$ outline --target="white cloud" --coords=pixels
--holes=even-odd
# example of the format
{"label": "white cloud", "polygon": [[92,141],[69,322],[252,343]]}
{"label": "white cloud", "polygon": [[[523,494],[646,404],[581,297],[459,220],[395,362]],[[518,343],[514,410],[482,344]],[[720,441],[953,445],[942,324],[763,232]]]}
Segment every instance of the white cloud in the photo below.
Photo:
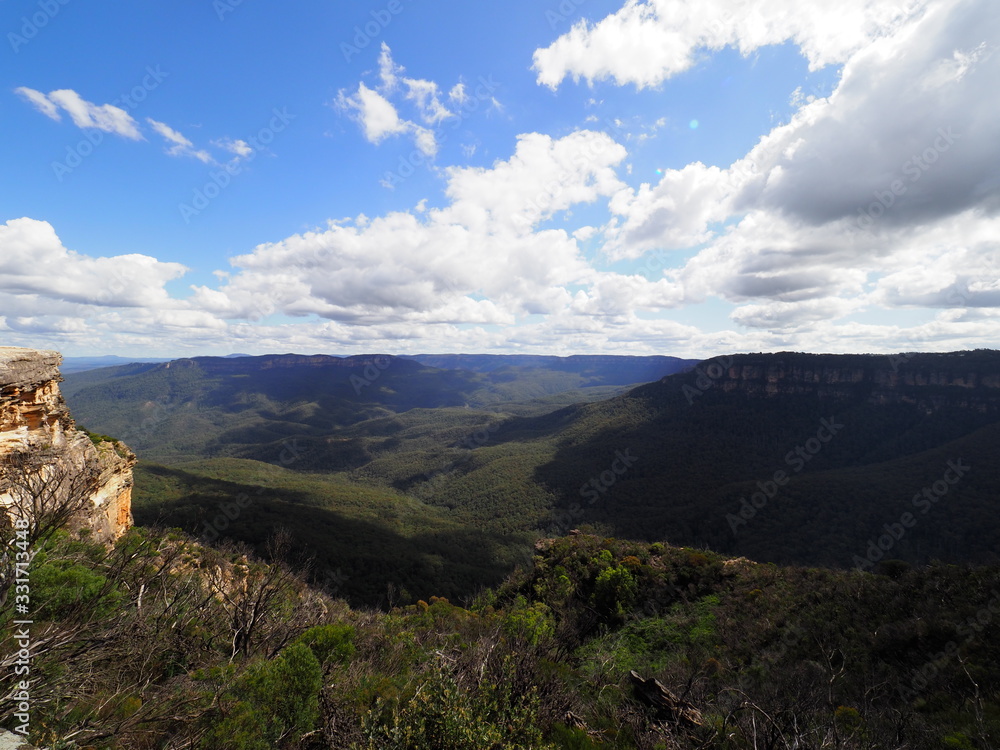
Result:
{"label": "white cloud", "polygon": [[761,47],[791,41],[798,45],[814,70],[830,64],[843,62],[873,39],[890,32],[923,8],[928,0],[904,0],[890,5],[882,0],[846,0],[836,3],[804,3],[793,0],[628,0],[620,10],[593,25],[583,18],[548,47],[534,51],[534,67],[539,83],[554,89],[568,76],[577,81],[582,78],[591,83],[611,78],[619,85],[654,86],[694,65],[699,50],[716,50],[732,45],[745,56]]}
{"label": "white cloud", "polygon": [[[441,94],[437,83],[427,80],[404,77],[405,68],[395,63],[392,57],[390,48],[384,41],[381,45],[379,60],[379,77],[381,81],[380,91],[386,95],[394,93],[402,84],[405,99],[414,103],[418,109],[419,115],[425,124],[434,125],[447,118],[454,116],[440,101]],[[460,82],[449,93],[460,97],[464,96],[464,88]]]}
{"label": "white cloud", "polygon": [[58,106],[44,94],[38,91],[25,87],[18,87],[15,92],[24,98],[36,108],[40,112],[50,118],[57,121],[61,121],[61,117]]}
{"label": "white cloud", "polygon": [[406,70],[401,66],[397,65],[392,58],[390,48],[383,42],[380,49],[379,64],[379,77],[381,81],[381,89],[386,93],[392,93],[396,88],[398,83],[399,77]]}
{"label": "white cloud", "polygon": [[[877,40],[845,64],[840,85],[830,97],[803,106],[788,125],[773,130],[747,157],[759,167],[736,199],[736,207],[761,207],[799,217],[810,224],[873,215],[874,231],[930,221],[978,206],[988,211],[997,209],[999,193],[995,178],[1000,161],[1000,140],[995,137],[1000,121],[1000,101],[989,93],[1000,74],[1000,55],[969,55],[960,74],[956,68],[946,79],[941,77],[941,65],[955,60],[955,50],[978,50],[988,29],[1000,24],[1000,6],[983,0],[967,0],[961,3],[936,6],[917,22],[893,36]],[[889,209],[870,208],[882,196]],[[924,90],[928,81],[935,81],[933,95]]]}
{"label": "white cloud", "polygon": [[[995,344],[1000,312],[1000,139],[1000,101],[993,95],[1000,66],[994,47],[1000,12],[994,0],[931,0],[893,5],[855,0],[821,6],[789,2],[653,0],[645,5],[634,2],[596,26],[579,25],[536,59],[540,82],[555,85],[569,76],[649,87],[684,71],[702,52],[732,45],[745,54],[766,44],[793,41],[812,66],[843,64],[839,84],[828,97],[794,95],[795,117],[765,134],[744,157],[729,165],[696,162],[666,171],[657,182],[629,188],[621,178],[640,157],[606,134],[583,130],[558,138],[535,132],[520,136],[513,153],[487,167],[445,168],[445,203],[424,200],[411,210],[330,222],[327,227],[259,246],[237,257],[212,287],[198,286],[189,300],[170,299],[163,285],[184,270],[127,255],[108,265],[64,250],[48,224],[10,222],[0,242],[0,327],[6,339],[30,336],[77,341],[89,335],[148,349],[168,340],[176,350],[422,351],[655,352],[702,357],[727,351],[797,349],[835,351],[947,350]],[[470,97],[463,83],[443,90],[435,82],[409,78],[384,46],[378,73],[337,99],[372,144],[403,136],[433,154],[441,113]],[[111,301],[95,299],[89,288],[124,264],[138,280]],[[5,267],[16,227],[36,253]],[[31,103],[55,120],[64,111],[44,94]],[[56,265],[72,267],[75,276],[52,286]],[[87,331],[72,323],[85,305]],[[601,246],[604,252],[590,259],[581,247]],[[645,260],[649,280],[630,271]],[[696,327],[703,303],[712,310]],[[238,141],[226,149],[239,156]]]}
{"label": "white cloud", "polygon": [[677,170],[667,170],[656,187],[644,182],[637,191],[627,187],[616,194],[610,204],[611,210],[623,220],[615,218],[606,230],[607,243],[605,249],[611,257],[638,257],[647,251],[665,247],[674,248],[692,247],[710,239],[712,235],[708,228],[710,222],[722,220],[728,216],[732,174],[717,167],[708,167],[698,162]]}
{"label": "white cloud", "polygon": [[433,125],[455,115],[440,102],[440,92],[437,84],[431,81],[405,78],[403,80],[407,87],[406,98],[416,104],[422,120],[426,123]]}
{"label": "white cloud", "polygon": [[192,142],[180,133],[164,123],[155,120],[147,117],[147,121],[153,129],[167,141],[170,145],[167,150],[168,154],[174,156],[190,156],[206,163],[214,163],[207,151],[195,149]]}
{"label": "white cloud", "polygon": [[[442,101],[443,97],[439,85],[434,81],[405,77],[405,69],[393,60],[389,46],[382,42],[379,60],[379,83],[374,90],[361,81],[356,93],[350,96],[342,89],[334,102],[338,109],[347,113],[360,124],[367,141],[377,145],[390,136],[409,134],[425,156],[435,156],[438,150],[437,134],[430,128],[455,115]],[[464,84],[458,83],[448,92],[447,99],[459,105],[469,99]],[[413,120],[400,116],[400,107],[408,102],[414,112]]]}
{"label": "white cloud", "polygon": [[401,119],[395,107],[384,97],[376,91],[368,88],[362,81],[355,96],[346,96],[342,90],[338,96],[337,103],[339,108],[352,113],[362,127],[366,140],[377,145],[390,136],[407,132],[411,128],[411,124]]}
{"label": "white cloud", "polygon": [[[664,277],[680,288],[682,304],[698,304],[716,295],[739,306],[731,316],[739,325],[797,336],[834,335],[835,321],[863,310],[909,307],[953,308],[947,311],[1000,308],[998,237],[1000,148],[1000,103],[991,93],[1000,75],[1000,55],[992,54],[990,30],[1000,26],[1000,7],[988,0],[933,4],[905,25],[891,28],[848,57],[838,88],[826,99],[799,98],[800,109],[789,123],[773,129],[742,159],[725,169],[695,163],[665,173],[658,184],[619,190],[609,203],[614,216],[604,229],[610,258],[637,258],[647,254],[706,245],[681,268],[668,268]],[[969,320],[967,330],[982,330],[983,319]]]}
{"label": "white cloud", "polygon": [[206,310],[231,318],[246,318],[261,306],[288,315],[319,317],[368,326],[408,323],[418,326],[465,323],[510,325],[527,315],[556,313],[572,304],[572,286],[596,277],[581,255],[575,239],[562,230],[538,229],[539,222],[575,204],[606,198],[621,187],[612,167],[625,156],[624,149],[604,134],[582,131],[557,140],[538,134],[522,135],[512,158],[489,168],[452,168],[447,171],[449,206],[355,220],[262,246],[232,261],[237,270],[218,291],[199,286],[193,302]]}
{"label": "white cloud", "polygon": [[43,114],[55,120],[60,120],[59,109],[65,111],[79,128],[92,128],[111,133],[133,140],[143,140],[136,121],[124,110],[111,104],[97,105],[83,99],[75,91],[67,89],[52,91],[47,94],[25,87],[20,87],[14,91],[24,98]]}
{"label": "white cloud", "polygon": [[786,302],[778,300],[769,300],[763,303],[744,305],[736,309],[731,316],[732,320],[740,325],[754,328],[783,331],[807,329],[820,322],[838,320],[861,309],[864,303],[860,298],[848,299],[832,297],[795,302]]}
{"label": "white cloud", "polygon": [[21,303],[17,308],[4,305],[3,309],[9,314],[16,309],[21,317],[44,315],[78,309],[74,306],[128,307],[167,307],[174,304],[165,289],[166,283],[183,275],[187,269],[178,263],[163,263],[149,256],[134,254],[111,257],[91,257],[65,249],[49,222],[21,218],[10,220],[0,227],[0,293],[19,296]]}
{"label": "white cloud", "polygon": [[224,150],[234,155],[231,161],[236,162],[247,159],[254,153],[253,147],[245,141],[241,139],[236,139],[225,138],[212,141],[212,145]]}

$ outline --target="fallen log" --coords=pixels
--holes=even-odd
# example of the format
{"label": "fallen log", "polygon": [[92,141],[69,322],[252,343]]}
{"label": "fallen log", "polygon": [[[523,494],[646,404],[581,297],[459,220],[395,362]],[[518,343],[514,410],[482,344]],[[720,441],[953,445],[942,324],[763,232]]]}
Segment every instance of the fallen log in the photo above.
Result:
{"label": "fallen log", "polygon": [[702,713],[692,704],[679,698],[655,678],[644,679],[632,669],[629,674],[635,694],[640,701],[654,710],[657,719],[669,721],[690,727],[699,727],[703,725]]}

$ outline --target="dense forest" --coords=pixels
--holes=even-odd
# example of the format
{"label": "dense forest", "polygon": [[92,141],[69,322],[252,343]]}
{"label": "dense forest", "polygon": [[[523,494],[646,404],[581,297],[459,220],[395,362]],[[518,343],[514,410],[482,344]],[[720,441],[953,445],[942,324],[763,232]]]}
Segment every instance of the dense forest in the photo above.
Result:
{"label": "dense forest", "polygon": [[[262,555],[268,534],[281,525],[313,552],[317,578],[349,575],[343,593],[352,603],[383,607],[391,584],[408,604],[431,595],[462,598],[497,582],[530,557],[532,540],[578,528],[603,535],[702,547],[762,562],[865,568],[888,554],[876,542],[912,516],[891,542],[891,557],[919,565],[933,560],[997,563],[998,433],[1000,429],[1000,353],[980,351],[900,356],[776,354],[723,356],[631,389],[607,383],[613,376],[603,359],[512,364],[486,357],[455,357],[437,364],[466,365],[471,369],[441,370],[413,359],[284,357],[186,360],[85,372],[67,377],[66,394],[78,420],[91,429],[121,437],[140,454],[134,512],[139,523],[177,526],[194,535],[242,540]],[[614,366],[621,380],[649,370],[648,357],[628,369],[620,358]],[[223,510],[242,495],[253,500],[230,519]]]}

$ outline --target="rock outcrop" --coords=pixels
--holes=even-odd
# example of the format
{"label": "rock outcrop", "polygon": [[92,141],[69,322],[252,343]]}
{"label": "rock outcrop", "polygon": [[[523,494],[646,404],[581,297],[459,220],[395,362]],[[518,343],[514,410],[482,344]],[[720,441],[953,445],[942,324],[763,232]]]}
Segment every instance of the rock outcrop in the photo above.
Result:
{"label": "rock outcrop", "polygon": [[766,398],[791,395],[811,395],[823,399],[861,399],[877,404],[910,403],[928,411],[949,407],[991,413],[1000,411],[1000,351],[979,350],[941,354],[859,355],[825,355],[792,353],[762,354],[743,354],[715,358],[701,363],[694,373],[684,376],[699,393],[715,390]]}
{"label": "rock outcrop", "polygon": [[117,539],[131,526],[132,469],[136,458],[123,443],[111,441],[95,442],[85,433],[77,429],[59,389],[61,356],[57,352],[7,347],[0,347],[0,507],[9,508],[16,499],[12,486],[13,474],[28,465],[42,477],[54,479],[87,474],[86,495],[90,498],[85,508],[73,521],[73,526],[90,528],[95,537],[104,540]]}

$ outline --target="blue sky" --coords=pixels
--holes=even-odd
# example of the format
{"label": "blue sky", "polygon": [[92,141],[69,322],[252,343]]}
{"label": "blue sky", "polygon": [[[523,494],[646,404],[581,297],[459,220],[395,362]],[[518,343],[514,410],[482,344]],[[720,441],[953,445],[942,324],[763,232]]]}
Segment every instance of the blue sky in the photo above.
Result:
{"label": "blue sky", "polygon": [[416,0],[338,3],[303,2],[290,9],[253,0],[182,0],[168,5],[4,0],[0,140],[0,342],[60,350],[69,355],[160,356],[291,351],[335,353],[455,351],[670,354],[706,357],[735,350],[887,351],[997,346],[1000,116],[996,102],[998,10],[986,0],[878,2],[853,0],[835,8],[803,7],[784,0],[655,0],[421,4]]}

